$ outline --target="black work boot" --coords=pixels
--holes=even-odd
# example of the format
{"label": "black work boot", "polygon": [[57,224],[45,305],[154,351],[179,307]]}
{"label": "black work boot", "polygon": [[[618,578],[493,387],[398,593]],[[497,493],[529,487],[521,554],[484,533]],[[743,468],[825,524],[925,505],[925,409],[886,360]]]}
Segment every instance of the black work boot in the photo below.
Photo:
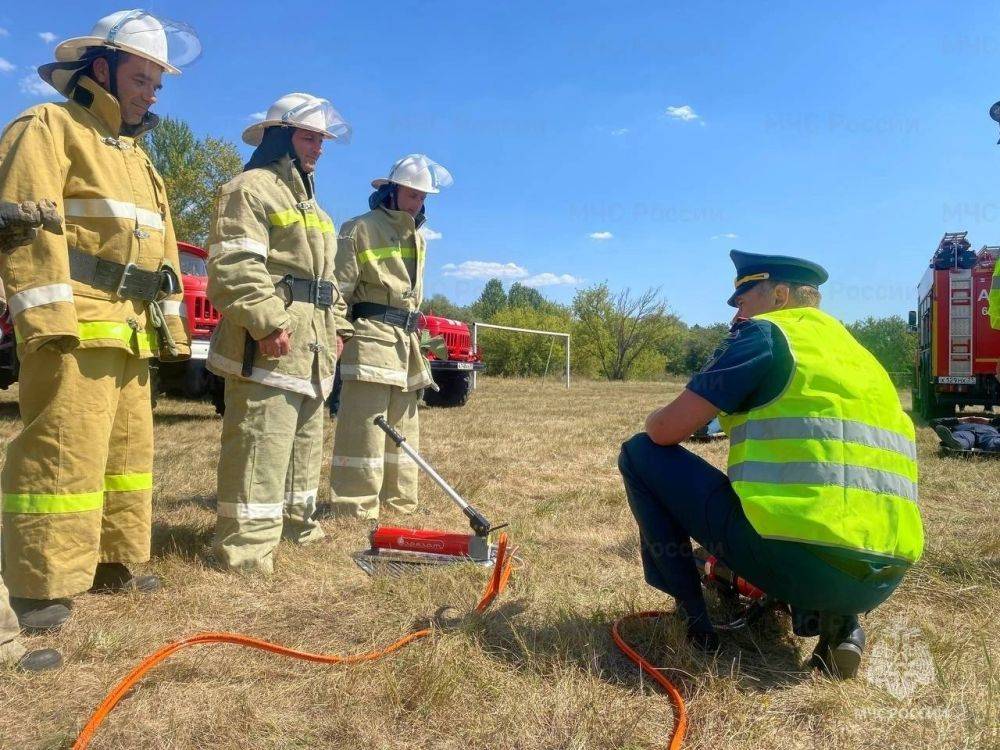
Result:
{"label": "black work boot", "polygon": [[69,600],[63,599],[33,599],[17,597],[10,597],[10,605],[17,615],[20,627],[29,634],[35,634],[49,632],[59,629],[70,616]]}
{"label": "black work boot", "polygon": [[946,447],[953,450],[964,450],[967,448],[955,438],[951,430],[947,427],[943,425],[938,425],[934,427],[935,434],[937,434],[942,444]]}
{"label": "black work boot", "polygon": [[820,615],[820,639],[811,657],[811,666],[821,670],[833,679],[850,679],[856,677],[865,645],[865,635],[855,615],[835,615],[824,613]]}
{"label": "black work boot", "polygon": [[16,669],[25,672],[39,672],[46,671],[58,668],[62,665],[62,658],[60,652],[54,649],[40,649],[25,653],[16,663]]}
{"label": "black work boot", "polygon": [[98,563],[90,593],[112,594],[133,591],[143,593],[151,593],[159,590],[163,587],[161,580],[155,575],[134,576],[125,564],[113,562],[111,563]]}
{"label": "black work boot", "polygon": [[677,600],[678,610],[686,624],[686,639],[691,646],[698,651],[707,654],[717,652],[720,648],[720,641],[709,616],[703,597],[699,596],[690,600]]}

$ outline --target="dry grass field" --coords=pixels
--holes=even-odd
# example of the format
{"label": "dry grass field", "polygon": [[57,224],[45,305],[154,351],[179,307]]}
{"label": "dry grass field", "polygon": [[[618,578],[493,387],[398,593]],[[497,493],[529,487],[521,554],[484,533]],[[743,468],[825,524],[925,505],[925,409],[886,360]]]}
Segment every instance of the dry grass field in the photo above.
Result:
{"label": "dry grass field", "polygon": [[[306,650],[346,653],[372,649],[441,613],[435,635],[377,663],[351,667],[318,666],[224,645],[185,650],[152,673],[113,713],[91,746],[98,749],[517,748],[526,750],[663,747],[673,722],[668,699],[615,650],[607,630],[612,620],[633,610],[673,606],[643,583],[636,535],[616,467],[618,445],[637,430],[645,414],[681,388],[679,384],[577,383],[568,391],[556,383],[485,379],[466,408],[422,411],[424,454],[494,521],[507,520],[523,561],[506,594],[484,615],[464,617],[486,580],[481,570],[441,570],[404,578],[368,578],[348,556],[364,545],[364,526],[326,520],[327,541],[308,547],[281,546],[272,578],[229,576],[212,568],[206,556],[211,537],[220,422],[210,405],[163,399],[157,408],[153,559],[148,568],[163,577],[167,589],[150,597],[81,595],[62,634],[28,640],[31,647],[59,646],[67,659],[64,669],[40,676],[0,673],[0,747],[65,749],[104,693],[148,652],[169,641],[204,629],[238,631]],[[861,679],[837,684],[802,669],[814,641],[793,638],[787,618],[777,614],[727,638],[719,656],[710,659],[690,652],[674,617],[631,627],[625,634],[667,671],[687,700],[691,722],[687,748],[750,750],[777,748],[998,748],[1000,740],[1000,461],[942,459],[932,431],[920,428],[921,502],[929,540],[925,556],[888,604],[863,619],[870,641]],[[402,523],[463,530],[465,521],[424,477],[421,512]],[[18,429],[15,392],[0,394],[0,439],[5,443]],[[725,443],[692,448],[722,466]]]}

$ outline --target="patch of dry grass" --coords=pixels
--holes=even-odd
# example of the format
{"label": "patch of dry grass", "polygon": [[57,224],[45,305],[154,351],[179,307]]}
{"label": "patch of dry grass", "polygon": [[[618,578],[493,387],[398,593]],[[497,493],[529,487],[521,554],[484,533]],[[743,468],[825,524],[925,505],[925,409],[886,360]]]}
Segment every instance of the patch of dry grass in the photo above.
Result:
{"label": "patch of dry grass", "polygon": [[[484,616],[467,618],[381,662],[348,668],[316,666],[228,646],[207,646],[183,652],[158,669],[114,712],[93,743],[93,748],[525,748],[648,748],[661,746],[672,722],[669,701],[615,650],[608,633],[609,621],[634,609],[670,606],[642,581],[636,536],[616,468],[618,445],[635,431],[646,413],[678,390],[680,385],[578,383],[569,391],[554,383],[488,379],[462,410],[423,410],[423,451],[441,473],[495,521],[507,520],[524,562],[504,597]],[[998,747],[1000,644],[995,625],[1000,593],[1000,462],[942,459],[930,429],[920,431],[921,501],[929,537],[926,555],[891,601],[864,619],[870,645],[864,673],[880,667],[874,653],[902,628],[912,628],[934,657],[934,678],[901,701],[867,679],[834,684],[801,668],[814,643],[792,637],[787,619],[774,616],[731,638],[714,660],[691,654],[673,617],[636,625],[626,633],[676,680],[688,702],[691,720],[688,748],[775,748]],[[481,570],[436,570],[420,577],[368,579],[348,556],[365,544],[363,526],[324,520],[328,540],[305,548],[282,544],[272,579],[226,575],[207,566],[204,555],[211,538],[220,423],[208,405],[166,400],[157,407],[154,557],[148,568],[165,578],[166,590],[148,597],[80,596],[68,626],[57,637],[28,639],[30,647],[59,646],[67,665],[56,673],[32,677],[5,672],[0,679],[0,748],[65,748],[104,693],[148,652],[166,642],[199,630],[234,630],[308,650],[347,653],[382,645],[451,604],[452,614],[468,610],[485,582]],[[415,518],[386,518],[406,524],[461,529],[464,521],[436,488],[422,478],[423,508]],[[18,430],[12,392],[0,396],[0,435],[4,442]],[[724,443],[693,448],[721,467]]]}

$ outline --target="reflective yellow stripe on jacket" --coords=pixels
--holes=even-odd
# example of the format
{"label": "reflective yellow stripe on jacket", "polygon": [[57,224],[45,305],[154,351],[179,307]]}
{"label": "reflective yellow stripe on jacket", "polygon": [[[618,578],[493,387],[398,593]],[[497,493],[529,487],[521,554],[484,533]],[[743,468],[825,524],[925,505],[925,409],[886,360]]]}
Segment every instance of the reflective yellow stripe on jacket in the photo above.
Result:
{"label": "reflective yellow stripe on jacket", "polygon": [[334,233],[334,226],[333,222],[324,220],[314,213],[310,212],[304,213],[295,208],[291,208],[280,212],[273,213],[268,216],[268,220],[273,227],[284,228],[302,222],[306,228],[314,228],[324,232]]}
{"label": "reflective yellow stripe on jacket", "polygon": [[424,260],[424,251],[421,249],[406,247],[385,247],[383,248],[376,248],[363,251],[357,254],[357,261],[359,265],[381,261],[391,258],[412,259]]}

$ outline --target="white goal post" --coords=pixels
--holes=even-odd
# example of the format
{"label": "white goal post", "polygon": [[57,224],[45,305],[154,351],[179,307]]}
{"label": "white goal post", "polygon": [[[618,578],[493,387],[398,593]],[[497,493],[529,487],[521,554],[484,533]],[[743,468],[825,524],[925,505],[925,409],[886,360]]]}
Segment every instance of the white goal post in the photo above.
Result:
{"label": "white goal post", "polygon": [[[499,325],[477,322],[472,322],[472,345],[474,350],[478,351],[478,333],[480,328],[501,330],[519,333],[545,335],[555,337],[560,337],[565,339],[565,384],[568,389],[570,386],[570,340],[571,336],[569,333],[528,329]],[[476,373],[473,371],[473,388],[477,386],[476,379]]]}

